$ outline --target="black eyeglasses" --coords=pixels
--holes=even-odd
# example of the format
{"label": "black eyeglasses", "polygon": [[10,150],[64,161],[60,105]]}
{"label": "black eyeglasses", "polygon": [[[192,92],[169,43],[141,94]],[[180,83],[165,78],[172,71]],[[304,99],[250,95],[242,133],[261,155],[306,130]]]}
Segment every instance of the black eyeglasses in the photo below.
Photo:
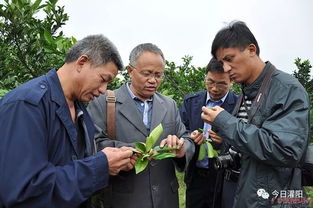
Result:
{"label": "black eyeglasses", "polygon": [[137,68],[132,65],[128,65],[130,66],[138,71],[139,74],[143,76],[144,77],[149,79],[154,78],[158,80],[162,80],[165,76],[165,74],[163,73],[153,73],[149,71],[145,70],[140,71],[139,72]]}
{"label": "black eyeglasses", "polygon": [[222,88],[226,88],[227,87],[227,83],[220,82],[216,82],[210,79],[205,79],[206,84],[210,87],[216,86],[214,87],[221,89]]}

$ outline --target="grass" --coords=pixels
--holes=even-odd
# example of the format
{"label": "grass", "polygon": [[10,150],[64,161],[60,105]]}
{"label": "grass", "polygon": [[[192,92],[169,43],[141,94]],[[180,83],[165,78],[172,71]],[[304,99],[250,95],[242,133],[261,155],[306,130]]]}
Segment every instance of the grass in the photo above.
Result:
{"label": "grass", "polygon": [[181,208],[185,208],[185,194],[186,186],[184,182],[184,174],[179,172],[176,172],[177,180],[178,178],[179,188],[179,207]]}

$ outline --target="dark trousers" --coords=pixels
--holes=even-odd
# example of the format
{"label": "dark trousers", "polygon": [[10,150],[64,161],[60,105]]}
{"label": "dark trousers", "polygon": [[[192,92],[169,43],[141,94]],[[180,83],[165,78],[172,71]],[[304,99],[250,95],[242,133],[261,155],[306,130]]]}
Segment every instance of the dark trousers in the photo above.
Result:
{"label": "dark trousers", "polygon": [[234,182],[225,180],[223,185],[222,202],[222,208],[232,208],[233,206],[235,194],[237,186],[237,182]]}
{"label": "dark trousers", "polygon": [[186,184],[186,208],[221,208],[221,189],[223,178],[221,174],[213,168],[207,169],[195,168],[190,182]]}

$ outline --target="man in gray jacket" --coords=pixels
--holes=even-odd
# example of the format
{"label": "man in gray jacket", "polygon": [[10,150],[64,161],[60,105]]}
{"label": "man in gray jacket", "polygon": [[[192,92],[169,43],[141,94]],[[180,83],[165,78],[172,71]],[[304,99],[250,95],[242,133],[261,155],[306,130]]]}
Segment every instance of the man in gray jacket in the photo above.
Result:
{"label": "man in gray jacket", "polygon": [[115,91],[116,99],[116,109],[115,113],[116,127],[116,138],[109,139],[107,135],[106,112],[106,96],[101,96],[90,103],[88,107],[89,112],[95,123],[96,127],[96,142],[102,146],[112,146],[116,147],[125,146],[132,146],[134,142],[145,142],[145,139],[156,126],[161,123],[164,130],[157,143],[162,145],[166,143],[170,146],[177,146],[181,147],[176,151],[176,158],[170,158],[162,160],[153,160],[143,172],[136,174],[134,170],[126,171],[122,171],[119,175],[112,177],[110,181],[112,185],[112,196],[106,195],[104,200],[109,202],[113,208],[178,208],[178,184],[175,173],[175,167],[181,171],[185,170],[194,152],[194,146],[192,142],[188,137],[185,127],[181,120],[175,101],[167,97],[156,92],[164,77],[165,60],[162,51],[156,46],[149,43],[137,45],[132,51],[130,55],[130,64],[127,69],[131,79],[131,83],[126,83]]}
{"label": "man in gray jacket", "polygon": [[234,207],[242,208],[259,207],[306,207],[306,200],[301,183],[301,171],[299,167],[308,144],[309,122],[309,101],[307,93],[297,79],[277,69],[269,62],[263,62],[259,56],[259,46],[254,36],[244,22],[234,22],[218,32],[212,44],[212,55],[222,62],[225,70],[234,82],[241,83],[243,94],[239,100],[235,116],[230,114],[222,108],[217,106],[211,109],[203,108],[202,118],[205,122],[209,122],[216,129],[217,133],[235,149],[241,157],[241,170],[236,193]]}

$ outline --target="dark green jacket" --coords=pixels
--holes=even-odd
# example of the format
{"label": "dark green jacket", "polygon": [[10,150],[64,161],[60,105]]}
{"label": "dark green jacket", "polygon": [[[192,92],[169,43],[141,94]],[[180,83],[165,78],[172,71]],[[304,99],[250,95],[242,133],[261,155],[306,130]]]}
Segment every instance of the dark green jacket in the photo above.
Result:
{"label": "dark green jacket", "polygon": [[[278,198],[284,198],[284,194],[292,193],[303,189],[301,185],[301,173],[300,169],[296,168],[300,162],[308,143],[309,127],[309,112],[310,108],[308,94],[297,79],[277,69],[273,75],[269,86],[265,92],[264,98],[251,122],[254,124],[246,123],[230,114],[226,111],[222,111],[216,118],[212,125],[217,129],[217,133],[228,142],[239,149],[242,154],[241,163],[241,172],[235,199],[235,208],[241,208],[272,207],[292,207],[290,202],[283,204],[277,202]],[[268,62],[262,73],[252,85],[243,88],[243,92],[252,100],[256,97],[259,88],[269,68],[274,66]],[[294,200],[295,196],[288,196]],[[278,195],[275,201],[275,192]],[[294,205],[299,208],[299,203]]]}

